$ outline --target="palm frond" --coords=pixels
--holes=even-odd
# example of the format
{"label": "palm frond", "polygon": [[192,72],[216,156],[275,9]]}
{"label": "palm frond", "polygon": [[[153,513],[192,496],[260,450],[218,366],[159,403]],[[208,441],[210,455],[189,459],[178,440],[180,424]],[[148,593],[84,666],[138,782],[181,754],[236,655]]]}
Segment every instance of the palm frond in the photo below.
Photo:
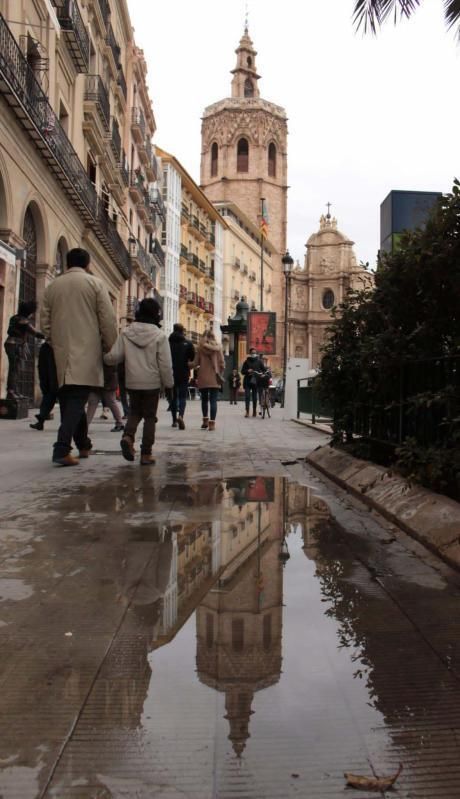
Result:
{"label": "palm frond", "polygon": [[447,26],[449,29],[458,24],[459,28],[457,35],[460,39],[460,0],[444,0],[444,14]]}
{"label": "palm frond", "polygon": [[[393,13],[395,24],[399,17],[409,17],[416,9],[420,4],[421,0],[356,0],[353,15],[353,21],[357,29],[363,27],[366,34],[369,30],[375,35],[378,29],[386,20]],[[460,0],[445,0],[446,5],[454,5],[459,8]]]}

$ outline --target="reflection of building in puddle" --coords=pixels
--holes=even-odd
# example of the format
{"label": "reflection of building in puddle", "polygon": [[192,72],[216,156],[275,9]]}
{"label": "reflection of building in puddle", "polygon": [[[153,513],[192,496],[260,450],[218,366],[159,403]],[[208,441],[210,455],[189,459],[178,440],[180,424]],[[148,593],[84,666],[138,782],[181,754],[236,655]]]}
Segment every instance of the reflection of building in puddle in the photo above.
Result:
{"label": "reflection of building in puddle", "polygon": [[304,550],[308,558],[314,558],[316,554],[316,534],[325,522],[331,519],[331,513],[329,507],[324,500],[315,495],[310,487],[293,483],[285,484],[286,500],[285,524],[287,529],[287,534],[296,530],[300,530],[302,537]]}
{"label": "reflection of building in puddle", "polygon": [[[281,670],[282,607],[282,567],[278,556],[282,530],[280,515],[279,490],[275,499],[273,480],[245,485],[242,479],[227,482],[227,514],[222,525],[221,546],[221,575],[215,588],[209,592],[197,609],[197,668],[199,679],[210,687],[225,693],[226,718],[230,728],[229,738],[236,754],[241,755],[250,736],[249,725],[254,693],[279,681]],[[247,500],[248,496],[262,497],[268,501]]]}

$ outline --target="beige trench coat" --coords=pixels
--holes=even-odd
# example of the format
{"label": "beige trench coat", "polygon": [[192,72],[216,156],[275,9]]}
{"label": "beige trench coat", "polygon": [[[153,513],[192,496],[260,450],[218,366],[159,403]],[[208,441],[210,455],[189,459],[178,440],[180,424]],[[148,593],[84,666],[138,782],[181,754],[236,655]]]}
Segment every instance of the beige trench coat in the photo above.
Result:
{"label": "beige trench coat", "polygon": [[102,281],[78,267],[68,269],[46,288],[41,309],[41,330],[53,348],[59,386],[68,385],[77,385],[103,387],[103,351],[109,351],[117,337],[117,322],[108,293]]}
{"label": "beige trench coat", "polygon": [[221,346],[216,342],[208,341],[206,342],[202,341],[199,345],[195,359],[193,363],[193,368],[199,367],[197,374],[197,384],[199,389],[204,388],[219,388],[219,383],[215,373],[222,374],[224,369],[225,363]]}

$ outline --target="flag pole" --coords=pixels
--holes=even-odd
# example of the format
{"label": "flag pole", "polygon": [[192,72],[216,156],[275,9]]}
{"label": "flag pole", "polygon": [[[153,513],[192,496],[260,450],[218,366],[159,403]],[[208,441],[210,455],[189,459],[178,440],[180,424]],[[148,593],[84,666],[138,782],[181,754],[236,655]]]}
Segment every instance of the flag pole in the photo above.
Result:
{"label": "flag pole", "polygon": [[264,281],[264,236],[263,232],[264,214],[264,206],[265,198],[261,198],[261,217],[260,240],[261,251],[260,274],[260,311],[263,311],[263,303]]}

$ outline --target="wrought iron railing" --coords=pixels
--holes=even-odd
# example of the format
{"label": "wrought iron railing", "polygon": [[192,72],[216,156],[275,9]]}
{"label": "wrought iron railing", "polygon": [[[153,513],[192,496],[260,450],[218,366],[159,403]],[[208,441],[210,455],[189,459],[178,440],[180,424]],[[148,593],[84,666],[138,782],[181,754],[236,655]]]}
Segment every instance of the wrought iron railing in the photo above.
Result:
{"label": "wrought iron railing", "polygon": [[188,258],[188,250],[186,245],[182,244],[181,243],[180,254],[181,256],[186,259]]}
{"label": "wrought iron railing", "polygon": [[99,201],[96,191],[81,162],[36,78],[32,69],[23,54],[2,15],[0,15],[0,91],[13,109],[18,119],[33,141],[71,202],[85,221],[91,227],[114,260],[125,278],[129,275],[129,255],[113,221],[109,219],[104,207]]}
{"label": "wrought iron railing", "polygon": [[160,243],[157,238],[153,238],[151,245],[151,252],[159,267],[163,268],[165,264],[165,253]]}
{"label": "wrought iron railing", "polygon": [[110,103],[108,93],[103,81],[100,75],[87,75],[85,83],[85,100],[93,102],[96,104],[98,112],[105,128],[108,132],[110,121]]}
{"label": "wrought iron railing", "polygon": [[205,262],[201,259],[199,259],[199,268],[204,274],[206,271],[206,266]]}
{"label": "wrought iron railing", "polygon": [[197,304],[197,296],[195,292],[191,291],[187,291],[187,302],[196,306]]}
{"label": "wrought iron railing", "polygon": [[120,170],[122,179],[125,186],[128,187],[129,185],[129,165],[127,157],[123,148],[121,152],[120,166]]}
{"label": "wrought iron railing", "polygon": [[145,139],[145,119],[142,110],[138,108],[133,107],[131,115],[131,122],[132,126],[139,128],[143,139]]}
{"label": "wrought iron railing", "polygon": [[88,32],[85,26],[76,0],[67,0],[61,5],[57,6],[56,12],[61,28],[65,33],[74,62],[80,71],[87,71],[89,63],[90,51],[90,41]]}
{"label": "wrought iron railing", "polygon": [[186,300],[187,298],[187,289],[185,286],[181,285],[179,287],[179,299],[182,300]]}
{"label": "wrought iron railing", "polygon": [[187,220],[189,217],[189,211],[187,207],[184,203],[182,203],[181,209],[181,213]]}
{"label": "wrought iron railing", "polygon": [[110,144],[116,160],[118,164],[121,157],[121,137],[117,120],[114,118],[112,118],[112,126]]}
{"label": "wrought iron railing", "polygon": [[118,85],[121,89],[126,102],[127,98],[127,85],[122,66],[120,64],[119,69],[119,71],[117,81]]}
{"label": "wrought iron railing", "polygon": [[107,0],[97,0],[100,10],[101,15],[104,22],[106,26],[110,16],[110,8],[109,1]]}
{"label": "wrought iron railing", "polygon": [[150,203],[155,211],[162,219],[164,222],[166,215],[166,210],[164,202],[160,192],[158,188],[151,187],[150,192]]}
{"label": "wrought iron railing", "polygon": [[109,22],[107,29],[106,43],[111,49],[115,64],[119,69],[119,65],[121,50],[118,44],[111,24]]}

